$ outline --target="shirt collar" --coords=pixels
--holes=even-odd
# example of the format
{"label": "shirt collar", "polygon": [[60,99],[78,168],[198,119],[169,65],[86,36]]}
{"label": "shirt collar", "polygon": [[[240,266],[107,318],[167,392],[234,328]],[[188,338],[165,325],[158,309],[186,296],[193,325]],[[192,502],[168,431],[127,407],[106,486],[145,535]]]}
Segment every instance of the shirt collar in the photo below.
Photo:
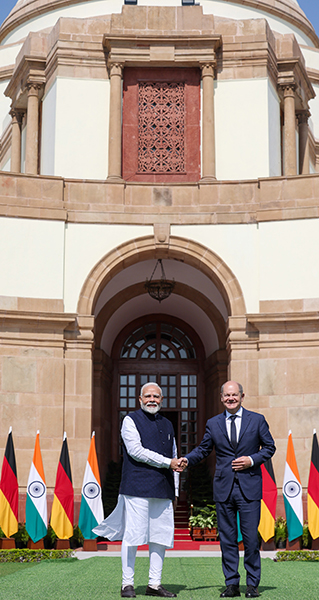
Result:
{"label": "shirt collar", "polygon": [[227,411],[227,408],[226,411],[226,419],[228,419],[232,416],[240,417],[240,418],[242,417],[243,407],[241,406],[237,412],[233,415]]}

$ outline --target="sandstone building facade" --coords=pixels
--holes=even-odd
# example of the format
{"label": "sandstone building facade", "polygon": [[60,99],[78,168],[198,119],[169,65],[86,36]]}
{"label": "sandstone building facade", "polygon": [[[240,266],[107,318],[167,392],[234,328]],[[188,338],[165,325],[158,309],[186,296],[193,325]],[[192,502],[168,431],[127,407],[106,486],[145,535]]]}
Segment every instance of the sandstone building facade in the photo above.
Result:
{"label": "sandstone building facade", "polygon": [[[195,4],[178,0],[139,0],[135,3],[118,0],[20,0],[0,28],[0,443],[4,449],[9,426],[13,426],[21,499],[25,492],[36,432],[39,428],[47,486],[52,494],[63,432],[67,432],[76,494],[80,492],[91,432],[94,428],[102,479],[110,460],[119,460],[119,428],[122,417],[137,406],[140,384],[155,380],[165,389],[165,413],[174,423],[180,452],[185,453],[201,440],[206,419],[220,411],[219,388],[228,376],[243,383],[247,397],[245,407],[264,412],[277,443],[274,466],[279,489],[282,483],[288,432],[291,428],[302,482],[306,491],[313,428],[319,428],[319,246],[319,40],[296,0],[201,0]],[[161,258],[167,279],[176,283],[172,294],[161,304],[150,297],[143,286]]]}

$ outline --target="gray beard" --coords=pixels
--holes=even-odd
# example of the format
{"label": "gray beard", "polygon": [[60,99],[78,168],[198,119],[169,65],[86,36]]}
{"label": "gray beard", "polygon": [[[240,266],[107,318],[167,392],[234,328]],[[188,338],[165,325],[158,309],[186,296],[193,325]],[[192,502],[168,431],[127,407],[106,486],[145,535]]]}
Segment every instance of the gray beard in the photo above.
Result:
{"label": "gray beard", "polygon": [[142,410],[151,414],[156,414],[161,409],[162,403],[158,405],[154,406],[148,406],[141,403],[141,406]]}

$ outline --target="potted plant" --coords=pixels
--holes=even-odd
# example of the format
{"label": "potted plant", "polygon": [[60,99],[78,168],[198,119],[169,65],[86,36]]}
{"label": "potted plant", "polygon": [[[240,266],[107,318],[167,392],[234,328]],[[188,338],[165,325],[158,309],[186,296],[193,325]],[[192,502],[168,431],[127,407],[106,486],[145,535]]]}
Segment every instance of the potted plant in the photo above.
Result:
{"label": "potted plant", "polygon": [[202,523],[204,538],[205,541],[212,540],[216,540],[218,535],[217,528],[217,516],[216,509],[215,505],[208,504],[205,508],[201,509],[202,519],[203,519]]}
{"label": "potted plant", "polygon": [[203,538],[202,525],[201,526],[202,520],[200,513],[189,517],[189,522],[191,531],[191,535],[193,540],[202,540]]}
{"label": "potted plant", "polygon": [[287,532],[287,525],[286,521],[287,520],[280,516],[275,520],[275,539],[276,547],[278,548],[282,548],[282,549],[286,548]]}
{"label": "potted plant", "polygon": [[[202,508],[194,508],[196,514],[190,517],[189,521],[192,528],[192,535],[193,539],[202,539],[203,536],[205,540],[216,540],[218,535],[217,526],[217,520],[216,509],[215,505],[210,505],[210,504]],[[195,527],[197,529],[194,531]],[[199,533],[199,529],[201,530]]]}

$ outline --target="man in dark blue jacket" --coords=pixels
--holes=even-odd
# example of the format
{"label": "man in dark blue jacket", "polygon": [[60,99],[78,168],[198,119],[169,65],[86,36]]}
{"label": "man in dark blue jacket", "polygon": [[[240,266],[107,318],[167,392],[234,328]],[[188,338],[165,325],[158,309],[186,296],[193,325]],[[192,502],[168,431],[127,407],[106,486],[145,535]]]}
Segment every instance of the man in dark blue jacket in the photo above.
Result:
{"label": "man in dark blue jacket", "polygon": [[245,548],[244,564],[246,571],[246,598],[259,597],[258,586],[260,579],[260,557],[257,531],[260,518],[260,503],[262,495],[262,478],[260,466],[275,453],[275,445],[265,418],[260,414],[243,409],[242,404],[244,397],[242,386],[235,381],[228,381],[221,388],[221,401],[225,407],[225,411],[207,421],[205,434],[200,445],[179,461],[182,471],[187,465],[192,466],[208,456],[215,447],[216,465],[214,480],[214,498],[216,505],[218,525],[222,555],[222,565],[225,578],[226,588],[221,594],[222,598],[240,596],[238,567],[239,555],[237,537],[237,511],[239,514],[241,531]]}

